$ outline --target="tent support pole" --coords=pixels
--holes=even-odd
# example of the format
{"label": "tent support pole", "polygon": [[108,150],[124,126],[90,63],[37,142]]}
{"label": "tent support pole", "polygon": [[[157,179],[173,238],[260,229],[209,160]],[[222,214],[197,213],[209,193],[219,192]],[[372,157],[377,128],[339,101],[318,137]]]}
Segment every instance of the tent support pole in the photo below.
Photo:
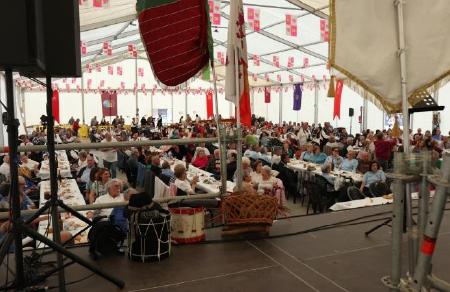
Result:
{"label": "tent support pole", "polygon": [[317,82],[314,82],[314,92],[315,96],[314,103],[314,125],[317,126],[318,124],[318,107],[319,93],[318,89],[319,87]]}
{"label": "tent support pole", "polygon": [[240,112],[240,96],[241,88],[240,90],[239,71],[239,59],[240,53],[237,47],[235,47],[234,50],[235,74],[235,78],[236,86],[235,85],[236,93],[236,115],[237,137],[237,175],[236,182],[237,190],[240,191],[242,190],[242,132]]}
{"label": "tent support pole", "polygon": [[85,104],[84,87],[84,77],[82,73],[81,80],[81,99],[82,115],[82,123],[85,124]]}
{"label": "tent support pole", "polygon": [[[223,126],[221,123],[221,119],[219,113],[218,99],[217,84],[217,77],[214,64],[214,60],[211,60],[211,65],[213,73],[214,98],[215,108],[215,119],[217,131],[217,136],[219,141],[220,161],[221,185],[220,195],[223,196],[227,193],[227,171],[226,156],[226,152],[225,131]],[[187,112],[187,90],[186,92],[186,114]]]}
{"label": "tent support pole", "polygon": [[279,94],[279,125],[282,125],[282,120],[283,110],[282,106],[283,108],[283,89],[281,86]]}
{"label": "tent support pole", "polygon": [[363,129],[365,132],[368,128],[368,101],[366,97],[364,97],[363,102],[363,114],[362,112]]}
{"label": "tent support pole", "polygon": [[[138,96],[138,59],[136,55],[135,62],[135,107],[136,105],[135,111],[135,115],[138,122],[139,122],[139,113]],[[153,107],[152,110],[153,112]]]}

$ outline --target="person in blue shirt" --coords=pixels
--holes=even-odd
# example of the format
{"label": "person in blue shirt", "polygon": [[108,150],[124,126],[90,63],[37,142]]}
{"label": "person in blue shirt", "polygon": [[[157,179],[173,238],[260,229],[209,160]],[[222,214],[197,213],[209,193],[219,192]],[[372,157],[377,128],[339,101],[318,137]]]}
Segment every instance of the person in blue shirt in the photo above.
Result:
{"label": "person in blue shirt", "polygon": [[318,164],[324,164],[326,159],[327,159],[327,155],[325,153],[321,152],[320,147],[318,144],[315,144],[314,147],[314,153],[311,158],[310,161],[310,162]]}
{"label": "person in blue shirt", "polygon": [[355,173],[358,167],[358,161],[359,160],[355,159],[355,152],[353,151],[349,151],[347,154],[347,158],[343,160],[343,161],[340,167],[341,170],[347,171]]}
{"label": "person in blue shirt", "polygon": [[307,145],[306,151],[302,152],[300,158],[300,160],[307,161],[305,162],[310,162],[313,155],[313,152],[314,148],[312,144],[308,144],[310,145]]}
{"label": "person in blue shirt", "polygon": [[332,153],[331,155],[326,158],[325,163],[331,166],[331,165],[336,169],[340,169],[342,164],[344,160],[339,154],[339,149],[337,148],[333,148]]}
{"label": "person in blue shirt", "polygon": [[384,172],[380,169],[380,165],[377,161],[373,161],[370,165],[370,170],[364,174],[362,183],[360,188],[361,192],[367,193],[368,189],[371,184],[380,182],[384,182],[386,181],[386,177]]}

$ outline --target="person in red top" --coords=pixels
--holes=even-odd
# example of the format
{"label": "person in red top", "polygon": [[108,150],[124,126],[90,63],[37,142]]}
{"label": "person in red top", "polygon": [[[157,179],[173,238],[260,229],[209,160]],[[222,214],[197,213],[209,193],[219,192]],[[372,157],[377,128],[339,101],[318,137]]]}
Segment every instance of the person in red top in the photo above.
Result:
{"label": "person in red top", "polygon": [[202,169],[206,169],[206,168],[208,165],[209,160],[208,156],[206,156],[205,152],[203,149],[199,149],[195,159],[192,161],[192,165],[198,168]]}
{"label": "person in red top", "polygon": [[76,119],[73,123],[72,126],[73,132],[74,130],[74,135],[77,136],[78,136],[78,131],[80,127],[79,123],[80,121],[80,119]]}
{"label": "person in red top", "polygon": [[378,161],[384,171],[388,170],[388,163],[390,159],[393,147],[397,144],[397,140],[396,139],[389,141],[385,139],[384,138],[384,134],[381,132],[377,134],[377,139],[374,143],[375,147],[375,154]]}

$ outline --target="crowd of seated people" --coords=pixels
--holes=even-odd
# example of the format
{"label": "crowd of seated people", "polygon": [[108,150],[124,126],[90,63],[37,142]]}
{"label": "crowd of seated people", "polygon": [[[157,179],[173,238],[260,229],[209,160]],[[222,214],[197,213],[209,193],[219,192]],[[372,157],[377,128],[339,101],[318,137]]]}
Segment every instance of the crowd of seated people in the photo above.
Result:
{"label": "crowd of seated people", "polygon": [[[297,195],[297,176],[289,167],[290,160],[297,159],[321,165],[324,178],[333,183],[330,171],[341,170],[364,175],[363,181],[359,188],[366,193],[372,183],[387,181],[384,173],[391,170],[393,153],[402,150],[402,137],[393,137],[392,129],[372,131],[367,130],[354,136],[348,134],[344,128],[335,129],[328,123],[313,125],[306,123],[285,122],[281,124],[276,124],[254,116],[252,120],[252,126],[243,130],[244,144],[242,166],[243,179],[246,190],[263,193],[270,189],[284,189],[287,195]],[[108,124],[108,119],[102,118],[100,123],[95,116],[91,121],[89,137],[92,143],[102,143],[120,141],[167,140],[167,145],[159,147],[157,153],[149,147],[132,147],[125,149],[107,149],[96,151],[68,151],[72,173],[87,203],[95,203],[105,195],[116,198],[114,190],[109,191],[110,183],[117,177],[120,170],[126,174],[126,179],[122,174],[121,187],[122,194],[128,184],[135,188],[140,179],[139,175],[140,169],[149,169],[157,177],[167,184],[173,183],[187,193],[196,193],[196,179],[186,181],[186,168],[177,167],[173,171],[167,160],[178,159],[210,173],[218,180],[221,176],[220,153],[216,145],[209,143],[197,145],[191,144],[171,145],[170,139],[201,138],[209,138],[216,137],[216,125],[214,120],[203,120],[187,117],[176,124],[164,125],[157,118],[135,119],[130,127],[126,127],[123,117],[117,116],[106,129],[100,126]],[[439,128],[424,132],[419,128],[416,133],[410,133],[410,142],[413,152],[432,151],[434,159],[439,159],[444,151],[450,148],[449,136],[443,136]],[[20,153],[17,160],[26,183],[26,192],[32,201],[39,187],[38,175],[41,163],[46,157],[44,152],[30,152]],[[237,165],[236,143],[230,142],[227,146],[226,176],[228,180],[236,181]],[[81,141],[73,127],[61,127],[55,129],[55,139],[57,143],[77,143]],[[37,129],[29,135],[20,136],[20,145],[46,145],[46,133]],[[10,177],[10,156],[4,155],[0,160],[0,183],[8,184]],[[77,123],[74,117],[72,125]],[[101,159],[102,167],[98,166]]]}

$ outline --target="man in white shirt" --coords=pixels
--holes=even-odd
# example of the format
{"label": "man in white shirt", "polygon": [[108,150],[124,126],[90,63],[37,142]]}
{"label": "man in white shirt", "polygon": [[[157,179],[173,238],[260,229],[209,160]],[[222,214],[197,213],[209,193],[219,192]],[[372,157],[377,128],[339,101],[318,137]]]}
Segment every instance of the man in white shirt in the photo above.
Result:
{"label": "man in white shirt", "polygon": [[[94,202],[94,204],[100,204],[118,202],[125,202],[125,200],[124,196],[121,192],[122,182],[118,179],[112,179],[107,185],[107,193],[104,195],[97,198]],[[99,216],[109,216],[113,210],[113,208],[108,208],[110,209],[100,209],[97,211]]]}
{"label": "man in white shirt", "polygon": [[0,164],[0,174],[3,174],[9,181],[10,177],[10,159],[9,155],[4,155],[3,162],[1,166]]}
{"label": "man in white shirt", "polygon": [[299,145],[302,146],[306,144],[310,138],[311,134],[308,128],[308,124],[306,123],[302,123],[302,125],[298,132],[297,137],[298,137]]}
{"label": "man in white shirt", "polygon": [[[104,167],[109,169],[111,173],[111,177],[114,178],[116,177],[117,162],[118,160],[117,154],[117,150],[114,148],[110,148],[108,149],[104,149],[102,150],[103,154],[103,163]],[[117,142],[117,140],[111,136],[111,133],[107,132],[105,133],[105,137],[106,138],[101,141],[102,143]]]}

